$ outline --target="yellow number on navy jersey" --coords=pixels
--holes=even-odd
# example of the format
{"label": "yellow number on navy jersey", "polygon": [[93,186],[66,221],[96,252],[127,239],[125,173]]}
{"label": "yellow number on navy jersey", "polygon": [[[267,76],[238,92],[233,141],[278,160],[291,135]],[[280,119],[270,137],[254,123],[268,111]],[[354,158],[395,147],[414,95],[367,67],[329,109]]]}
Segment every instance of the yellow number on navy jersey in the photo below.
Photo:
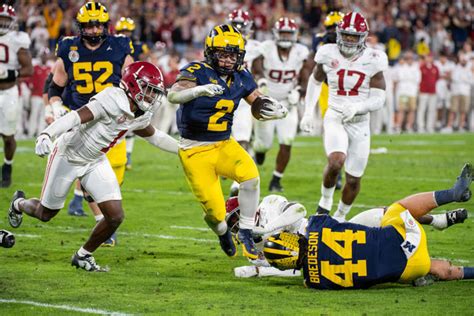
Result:
{"label": "yellow number on navy jersey", "polygon": [[329,228],[323,228],[322,235],[322,242],[344,260],[344,264],[332,264],[328,261],[321,261],[321,275],[332,282],[344,287],[353,287],[353,274],[356,274],[361,277],[367,276],[367,265],[366,260],[358,260],[354,264],[352,258],[353,254],[352,247],[354,241],[358,244],[366,244],[366,231],[360,231],[346,230],[343,232],[334,232]]}
{"label": "yellow number on navy jersey", "polygon": [[231,113],[233,110],[234,106],[234,102],[232,100],[220,99],[216,104],[215,108],[219,110],[209,118],[208,129],[210,131],[214,131],[219,132],[226,131],[228,126],[228,122],[224,121],[219,123],[217,121],[221,118],[227,113]]}
{"label": "yellow number on navy jersey", "polygon": [[[98,61],[93,64],[90,62],[78,62],[73,64],[73,76],[75,81],[82,81],[84,84],[77,84],[76,88],[78,93],[83,94],[89,94],[93,92],[97,93],[105,89],[105,88],[114,85],[111,83],[105,83],[108,79],[113,73],[113,66],[111,62],[105,61]],[[99,77],[94,81],[91,73],[92,71],[97,72],[103,71]]]}

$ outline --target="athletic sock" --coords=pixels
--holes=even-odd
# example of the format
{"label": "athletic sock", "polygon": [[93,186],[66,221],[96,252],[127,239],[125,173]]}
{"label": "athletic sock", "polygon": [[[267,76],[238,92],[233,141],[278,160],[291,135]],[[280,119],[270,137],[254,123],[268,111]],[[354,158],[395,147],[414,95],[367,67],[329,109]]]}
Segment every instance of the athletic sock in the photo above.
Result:
{"label": "athletic sock", "polygon": [[463,267],[463,279],[474,279],[474,267]]}
{"label": "athletic sock", "polygon": [[432,222],[429,225],[433,226],[435,229],[442,230],[448,227],[448,224],[446,214],[437,214],[435,215],[431,215],[433,218]]}
{"label": "athletic sock", "polygon": [[273,172],[273,179],[277,179],[278,181],[282,178],[284,174],[279,172],[275,170]]}
{"label": "athletic sock", "polygon": [[330,211],[332,207],[333,201],[333,195],[335,190],[335,186],[334,186],[330,188],[326,188],[323,183],[321,186],[321,197],[318,205],[325,209]]}
{"label": "athletic sock", "polygon": [[346,215],[349,213],[352,206],[352,204],[350,205],[345,204],[342,200],[340,200],[338,206],[337,210],[334,214],[334,217],[337,218],[343,219],[345,220]]}
{"label": "athletic sock", "polygon": [[82,247],[77,251],[78,256],[83,257],[87,255],[91,255],[92,253],[86,250]]}
{"label": "athletic sock", "polygon": [[454,196],[454,191],[453,189],[450,189],[446,190],[434,191],[434,197],[435,201],[438,206],[444,205],[455,201]]}
{"label": "athletic sock", "polygon": [[13,203],[15,210],[17,210],[21,212],[19,205],[20,202],[26,199],[22,198],[19,198],[17,199],[13,202]]}
{"label": "athletic sock", "polygon": [[7,160],[5,157],[4,159],[4,163],[7,165],[12,165],[13,163],[13,159],[11,160]]}
{"label": "athletic sock", "polygon": [[96,215],[94,216],[96,223],[102,220],[104,217],[101,213],[100,215]]}
{"label": "athletic sock", "polygon": [[239,227],[242,229],[252,229],[255,225],[254,221],[256,212],[258,208],[260,192],[260,183],[259,178],[254,178],[249,180],[241,182],[239,187],[238,200],[240,208],[240,212]]}

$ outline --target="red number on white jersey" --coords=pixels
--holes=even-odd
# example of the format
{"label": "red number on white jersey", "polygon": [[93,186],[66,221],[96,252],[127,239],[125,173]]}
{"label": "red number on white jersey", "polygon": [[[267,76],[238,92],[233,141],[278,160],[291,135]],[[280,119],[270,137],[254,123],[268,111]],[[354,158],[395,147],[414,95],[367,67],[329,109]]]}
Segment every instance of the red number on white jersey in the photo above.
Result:
{"label": "red number on white jersey", "polygon": [[269,71],[269,76],[272,80],[272,81],[280,83],[287,83],[291,82],[295,78],[297,74],[295,70],[285,70],[287,71],[273,69]]}
{"label": "red number on white jersey", "polygon": [[351,96],[355,96],[359,94],[358,88],[359,90],[359,88],[362,84],[365,78],[365,74],[361,72],[354,70],[347,70],[347,76],[351,76],[355,75],[359,76],[358,80],[355,85],[351,88],[349,92],[345,91],[344,88],[344,77],[346,73],[346,69],[342,69],[337,72],[338,77],[339,75],[338,82],[338,88],[337,93],[338,95],[347,96],[347,95]]}
{"label": "red number on white jersey", "polygon": [[8,46],[2,43],[0,43],[0,62],[4,63],[8,63],[9,59],[9,51]]}

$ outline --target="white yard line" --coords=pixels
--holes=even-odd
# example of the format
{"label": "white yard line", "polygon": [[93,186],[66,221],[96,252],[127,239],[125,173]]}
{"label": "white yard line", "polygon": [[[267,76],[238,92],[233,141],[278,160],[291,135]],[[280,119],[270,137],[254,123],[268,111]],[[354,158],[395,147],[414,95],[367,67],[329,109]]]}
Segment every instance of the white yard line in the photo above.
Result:
{"label": "white yard line", "polygon": [[170,228],[175,229],[189,230],[200,231],[211,231],[211,229],[210,228],[200,227],[185,226],[181,226],[171,225]]}
{"label": "white yard line", "polygon": [[116,316],[123,315],[133,315],[120,312],[103,310],[99,309],[89,308],[84,308],[68,305],[59,305],[43,303],[39,302],[22,300],[10,299],[0,299],[0,303],[30,305],[40,307],[53,308],[57,309],[77,312],[93,314],[104,315],[112,315]]}

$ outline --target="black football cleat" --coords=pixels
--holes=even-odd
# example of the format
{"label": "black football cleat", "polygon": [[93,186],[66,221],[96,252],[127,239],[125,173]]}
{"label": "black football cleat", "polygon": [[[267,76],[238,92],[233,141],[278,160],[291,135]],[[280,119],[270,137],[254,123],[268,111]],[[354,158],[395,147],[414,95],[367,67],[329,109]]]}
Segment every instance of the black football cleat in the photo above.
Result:
{"label": "black football cleat", "polygon": [[342,188],[342,172],[339,172],[337,178],[335,189],[336,190],[341,190]]}
{"label": "black football cleat", "polygon": [[464,202],[468,201],[471,197],[472,193],[469,189],[469,187],[474,177],[474,174],[471,163],[466,163],[462,169],[460,174],[457,178],[457,180],[452,189],[454,192],[454,200],[457,202]]}
{"label": "black football cleat", "polygon": [[232,234],[230,230],[227,230],[225,234],[221,236],[219,236],[218,235],[221,248],[226,254],[227,256],[232,257],[236,255],[236,246]]}
{"label": "black football cleat", "polygon": [[466,209],[455,209],[457,210],[450,211],[446,213],[447,221],[447,227],[449,227],[456,224],[463,223],[468,217],[468,213]]}
{"label": "black football cleat", "polygon": [[20,226],[22,222],[23,216],[22,212],[16,209],[14,205],[14,202],[18,199],[23,198],[24,200],[25,196],[25,195],[23,191],[16,191],[13,196],[10,205],[8,212],[8,220],[10,224],[13,228],[17,228]]}
{"label": "black football cleat", "polygon": [[107,267],[103,268],[98,265],[95,261],[94,257],[92,255],[88,255],[81,257],[76,253],[72,256],[71,261],[71,265],[76,267],[76,269],[80,268],[85,270],[89,272],[108,272],[109,268]]}
{"label": "black football cleat", "polygon": [[255,158],[257,165],[263,165],[263,164],[265,160],[265,153],[257,153],[259,152],[255,153]]}
{"label": "black football cleat", "polygon": [[0,183],[0,187],[5,188],[6,188],[10,187],[12,180],[11,181],[12,171],[12,165],[7,164],[3,164],[2,169],[2,178]]}
{"label": "black football cleat", "polygon": [[277,178],[273,178],[270,183],[269,186],[269,192],[283,192],[283,188],[281,184],[279,179]]}
{"label": "black football cleat", "polygon": [[316,214],[321,215],[329,215],[330,211],[318,205],[316,212]]}
{"label": "black football cleat", "polygon": [[255,245],[252,235],[252,231],[249,229],[239,229],[238,233],[237,234],[237,238],[238,242],[242,245],[243,253],[243,255],[249,259],[254,260],[258,258],[258,252]]}

